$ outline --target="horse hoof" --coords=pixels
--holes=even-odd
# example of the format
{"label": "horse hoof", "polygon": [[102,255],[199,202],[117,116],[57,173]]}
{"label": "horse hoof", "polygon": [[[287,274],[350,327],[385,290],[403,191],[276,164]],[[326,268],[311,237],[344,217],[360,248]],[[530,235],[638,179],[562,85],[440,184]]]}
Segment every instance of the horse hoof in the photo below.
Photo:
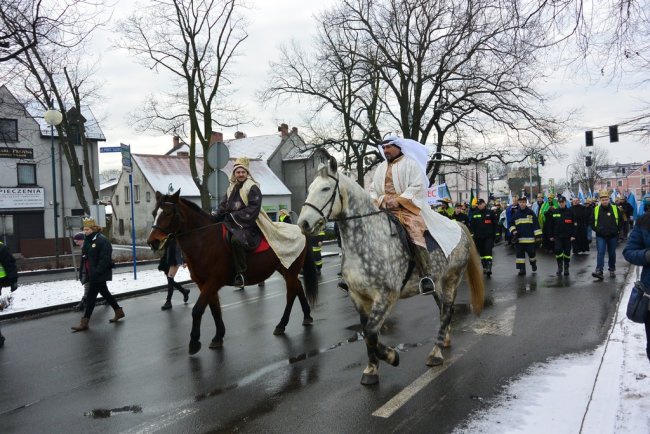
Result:
{"label": "horse hoof", "polygon": [[389,364],[395,367],[396,367],[399,365],[400,361],[399,354],[397,351],[393,351],[394,356],[393,356],[392,360],[388,360]]}
{"label": "horse hoof", "polygon": [[286,334],[285,333],[285,329],[280,327],[276,327],[273,332],[273,334],[277,336]]}
{"label": "horse hoof", "polygon": [[313,318],[309,317],[310,318],[305,318],[302,323],[303,326],[311,326],[313,323]]}
{"label": "horse hoof", "polygon": [[365,386],[378,384],[379,380],[379,378],[377,374],[365,374],[365,372],[362,376],[361,383],[363,385],[367,385]]}
{"label": "horse hoof", "polygon": [[446,338],[443,343],[443,348],[450,348],[451,346],[451,342],[450,338]]}
{"label": "horse hoof", "polygon": [[426,365],[430,367],[439,366],[443,364],[444,359],[441,357],[436,357],[430,356],[427,358]]}
{"label": "horse hoof", "polygon": [[201,345],[200,341],[191,341],[189,345],[189,354],[191,355],[195,354],[201,349]]}
{"label": "horse hoof", "polygon": [[223,348],[223,339],[216,339],[216,338],[212,340],[209,346],[210,349],[214,349]]}

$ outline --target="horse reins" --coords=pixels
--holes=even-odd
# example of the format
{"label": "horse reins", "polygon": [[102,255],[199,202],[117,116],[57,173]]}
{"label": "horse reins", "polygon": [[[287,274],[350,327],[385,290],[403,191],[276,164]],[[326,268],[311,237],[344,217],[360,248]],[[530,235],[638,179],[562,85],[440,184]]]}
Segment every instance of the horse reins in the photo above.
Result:
{"label": "horse reins", "polygon": [[[224,223],[222,222],[217,222],[213,223],[186,231],[182,232],[178,231],[173,232],[154,223],[151,229],[156,229],[164,233],[168,237],[177,238],[191,233],[197,231],[202,230],[209,227],[219,225]],[[179,212],[178,214],[177,204],[173,202],[169,202],[161,202],[161,205],[171,205],[174,210],[173,220],[179,218]]]}

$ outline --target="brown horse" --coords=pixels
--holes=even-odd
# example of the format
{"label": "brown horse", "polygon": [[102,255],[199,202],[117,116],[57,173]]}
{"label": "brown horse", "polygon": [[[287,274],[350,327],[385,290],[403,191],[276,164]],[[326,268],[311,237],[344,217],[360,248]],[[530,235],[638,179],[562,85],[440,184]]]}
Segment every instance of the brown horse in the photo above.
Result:
{"label": "brown horse", "polygon": [[[235,277],[229,248],[222,236],[223,224],[214,222],[211,216],[195,204],[180,197],[180,190],[172,195],[166,195],[156,192],[156,206],[153,212],[154,224],[147,241],[153,250],[163,249],[167,238],[175,237],[182,250],[193,281],[197,284],[200,290],[200,295],[192,311],[193,322],[190,336],[189,353],[194,354],[200,350],[200,324],[205,309],[209,305],[216,327],[216,334],[209,347],[213,349],[222,347],[225,332],[218,292],[224,286],[233,283]],[[313,323],[309,303],[314,304],[318,290],[318,280],[310,246],[307,240],[301,253],[288,269],[281,265],[280,261],[272,249],[248,256],[248,270],[245,277],[248,285],[260,283],[269,278],[277,270],[285,279],[287,291],[286,305],[283,316],[273,332],[278,336],[284,333],[296,295],[301,304],[304,315],[303,325],[308,326]],[[307,298],[298,276],[303,269]]]}

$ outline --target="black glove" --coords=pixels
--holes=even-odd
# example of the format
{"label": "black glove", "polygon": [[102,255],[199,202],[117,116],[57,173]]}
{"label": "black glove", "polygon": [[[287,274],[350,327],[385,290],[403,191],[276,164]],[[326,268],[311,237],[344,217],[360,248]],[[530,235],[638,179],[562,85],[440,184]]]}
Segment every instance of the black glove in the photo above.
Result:
{"label": "black glove", "polygon": [[12,292],[16,291],[18,287],[17,282],[13,282],[15,283],[12,283],[10,289],[11,287],[11,292]]}

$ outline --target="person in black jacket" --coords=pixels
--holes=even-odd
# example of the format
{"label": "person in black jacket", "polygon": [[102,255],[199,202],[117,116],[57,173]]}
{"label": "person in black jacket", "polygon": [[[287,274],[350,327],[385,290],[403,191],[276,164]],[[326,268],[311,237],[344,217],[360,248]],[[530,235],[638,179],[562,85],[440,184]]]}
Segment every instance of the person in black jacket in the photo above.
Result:
{"label": "person in black jacket", "polygon": [[558,267],[556,274],[559,276],[563,274],[569,276],[569,268],[571,249],[571,242],[575,240],[575,236],[574,213],[566,205],[566,198],[562,196],[558,196],[559,208],[555,209],[551,217],[551,229],[550,240],[554,242],[555,253]]}
{"label": "person in black jacket", "polygon": [[450,219],[458,221],[468,226],[469,226],[469,220],[467,214],[464,213],[462,209],[462,204],[458,202],[455,206],[454,212],[450,217]]}
{"label": "person in black jacket", "polygon": [[478,199],[477,204],[477,210],[472,214],[472,218],[470,224],[470,229],[473,235],[476,246],[479,253],[485,274],[490,278],[492,271],[491,272],[493,258],[492,253],[495,236],[495,232],[498,219],[494,212],[486,207],[486,203],[484,199]]}
{"label": "person in black jacket", "polygon": [[573,213],[574,227],[574,239],[572,247],[574,255],[589,251],[589,244],[587,231],[590,217],[589,210],[585,206],[581,204],[578,198],[572,198],[572,205],[570,209]]}
{"label": "person in black jacket", "polygon": [[591,275],[601,280],[603,279],[604,260],[606,250],[608,253],[608,268],[610,273],[610,277],[615,277],[616,253],[619,232],[622,224],[622,217],[618,208],[614,205],[610,204],[610,198],[607,190],[602,190],[599,195],[600,200],[600,204],[595,207],[590,220],[591,226],[594,230],[596,234],[597,254],[597,261],[596,270]]}
{"label": "person in black jacket", "polygon": [[[16,262],[8,247],[4,243],[0,242],[0,295],[2,287],[10,287],[12,293],[17,289],[17,282],[18,278]],[[5,338],[0,331],[0,347],[4,346]]]}
{"label": "person in black jacket", "polygon": [[98,294],[101,294],[109,305],[114,309],[114,317],[108,321],[114,323],[125,316],[124,312],[108,289],[106,282],[112,280],[112,246],[109,240],[101,234],[101,227],[98,226],[93,218],[83,218],[83,230],[85,237],[82,252],[80,271],[82,278],[82,283],[89,283],[89,287],[85,311],[79,325],[71,327],[74,332],[89,330],[89,321],[95,306]]}
{"label": "person in black jacket", "polygon": [[183,288],[181,284],[175,281],[174,278],[178,270],[184,263],[182,252],[178,245],[174,237],[168,239],[165,245],[165,251],[160,261],[158,268],[161,271],[166,274],[168,291],[165,303],[161,306],[161,310],[167,310],[172,308],[171,299],[175,288],[176,289],[183,294],[183,299],[184,303],[188,302],[190,290]]}
{"label": "person in black jacket", "polygon": [[518,208],[513,212],[512,219],[509,224],[509,230],[513,238],[513,243],[515,243],[516,266],[519,271],[518,275],[522,276],[526,274],[525,256],[528,255],[531,268],[533,272],[537,272],[536,253],[536,246],[542,234],[537,217],[531,209],[527,205],[527,198],[523,196],[518,199]]}

